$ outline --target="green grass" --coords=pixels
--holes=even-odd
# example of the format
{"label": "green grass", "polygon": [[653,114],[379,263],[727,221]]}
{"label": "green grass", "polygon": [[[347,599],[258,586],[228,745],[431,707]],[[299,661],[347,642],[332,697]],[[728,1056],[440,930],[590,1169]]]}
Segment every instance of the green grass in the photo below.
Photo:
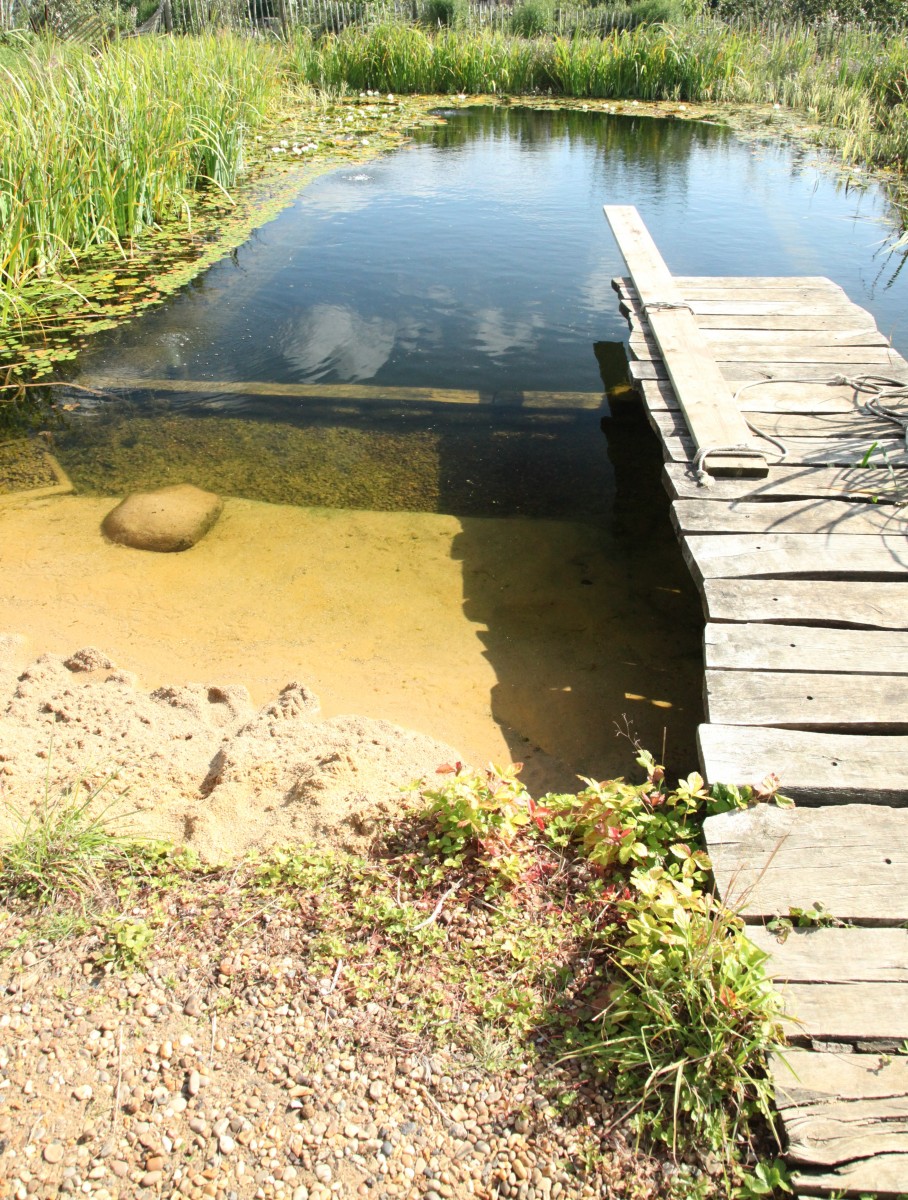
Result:
{"label": "green grass", "polygon": [[831,140],[847,160],[902,169],[908,155],[908,38],[903,34],[846,27],[834,33],[803,26],[770,29],[734,27],[705,16],[673,25],[647,24],[597,37],[519,37],[491,31],[430,30],[399,24],[347,29],[341,34],[316,38],[305,29],[297,33],[288,51],[293,70],[310,85],[409,93],[546,93],[581,98],[777,103],[799,110],[829,128]]}
{"label": "green grass", "polygon": [[104,801],[103,795],[112,781],[110,777],[93,785],[81,777],[70,787],[55,795],[47,791],[32,811],[19,815],[19,832],[0,849],[0,901],[24,900],[43,908],[53,907],[60,911],[85,910],[104,889],[111,872],[129,872],[135,869],[141,854],[134,840],[111,831],[112,803]]}
{"label": "green grass", "polygon": [[301,28],[286,44],[232,35],[142,39],[113,43],[100,54],[76,45],[25,40],[0,45],[0,287],[0,319],[23,300],[23,288],[64,271],[77,287],[79,258],[100,245],[127,252],[145,230],[183,213],[189,220],[199,192],[227,194],[242,176],[250,158],[250,137],[281,107],[301,110],[319,103],[301,84],[336,97],[347,91],[404,94],[547,94],[579,98],[775,103],[805,112],[847,161],[901,170],[908,159],[908,40],[904,34],[845,27],[839,29],[732,27],[706,15],[669,26],[656,23],[595,35],[519,37],[504,32],[387,24],[319,36]]}
{"label": "green grass", "polygon": [[192,192],[200,188],[230,189],[244,168],[248,135],[280,93],[280,54],[276,47],[249,39],[211,37],[179,40],[149,39],[115,45],[100,56],[73,44],[22,56],[0,75],[0,223],[0,286],[12,293],[30,279],[47,275],[92,246],[112,243],[124,249],[148,227],[189,206]]}

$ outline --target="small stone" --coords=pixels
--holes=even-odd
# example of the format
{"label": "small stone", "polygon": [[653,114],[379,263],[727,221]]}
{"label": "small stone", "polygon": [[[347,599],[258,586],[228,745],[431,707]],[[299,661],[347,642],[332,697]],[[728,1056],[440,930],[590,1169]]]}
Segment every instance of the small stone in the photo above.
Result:
{"label": "small stone", "polygon": [[368,1091],[369,1098],[375,1102],[381,1100],[384,1094],[384,1084],[379,1080],[375,1080],[370,1083]]}
{"label": "small stone", "polygon": [[194,1070],[189,1073],[186,1086],[189,1095],[193,1097],[197,1095],[201,1088],[201,1077],[198,1071]]}
{"label": "small stone", "polygon": [[236,1147],[236,1142],[231,1136],[225,1133],[221,1135],[218,1140],[218,1147],[221,1153],[226,1155],[232,1153]]}
{"label": "small stone", "polygon": [[316,1165],[314,1173],[319,1182],[326,1184],[330,1183],[333,1177],[331,1167],[326,1163],[321,1162]]}
{"label": "small stone", "polygon": [[201,997],[197,994],[192,994],[187,999],[183,1007],[183,1013],[188,1016],[193,1017],[199,1017],[202,1012],[202,1004]]}
{"label": "small stone", "polygon": [[91,1085],[86,1084],[75,1087],[72,1093],[73,1098],[79,1101],[87,1101],[91,1099],[93,1095],[93,1090]]}
{"label": "small stone", "polygon": [[60,1163],[64,1155],[64,1148],[62,1144],[57,1142],[48,1144],[44,1149],[43,1156],[46,1162],[52,1164]]}

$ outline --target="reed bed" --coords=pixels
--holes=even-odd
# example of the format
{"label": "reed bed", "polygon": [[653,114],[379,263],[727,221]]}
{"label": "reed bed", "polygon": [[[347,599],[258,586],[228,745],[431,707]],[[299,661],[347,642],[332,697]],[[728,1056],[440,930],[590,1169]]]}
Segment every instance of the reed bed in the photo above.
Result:
{"label": "reed bed", "polygon": [[544,37],[527,39],[492,30],[465,31],[431,30],[402,23],[354,27],[318,37],[305,28],[297,31],[286,48],[293,73],[312,86],[415,93],[547,93],[582,98],[776,103],[806,112],[833,131],[835,144],[848,161],[888,166],[900,172],[908,160],[908,38],[902,33],[844,27],[840,29],[735,27],[706,16],[674,26],[654,24],[610,32],[603,37]]}
{"label": "reed bed", "polygon": [[190,207],[198,188],[231,189],[243,168],[250,134],[280,102],[295,103],[300,83],[337,95],[345,90],[432,94],[543,93],[583,98],[775,103],[807,112],[824,125],[845,159],[902,170],[908,159],[908,39],[904,34],[852,28],[732,26],[705,16],[673,26],[649,24],[604,35],[521,37],[494,29],[429,29],[406,21],[361,25],[319,35],[299,26],[287,40],[224,34],[177,38],[155,36],[112,44],[97,54],[73,44],[43,47],[0,72],[0,316],[25,283],[103,243],[127,246],[149,225]]}
{"label": "reed bed", "polygon": [[29,55],[17,70],[0,71],[0,241],[0,286],[8,295],[31,277],[52,272],[63,260],[104,242],[126,246],[149,225],[186,208],[191,191],[200,187],[231,188],[243,167],[247,137],[280,93],[281,52],[277,46],[246,39],[210,36],[198,39],[137,41],[115,45],[99,56],[71,43],[48,55]]}

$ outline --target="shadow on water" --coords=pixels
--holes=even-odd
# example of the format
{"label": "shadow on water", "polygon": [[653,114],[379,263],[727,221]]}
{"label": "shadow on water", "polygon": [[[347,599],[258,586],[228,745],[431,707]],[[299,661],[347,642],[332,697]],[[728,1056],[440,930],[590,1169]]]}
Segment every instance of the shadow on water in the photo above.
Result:
{"label": "shadow on water", "polygon": [[[478,635],[495,674],[490,708],[507,741],[512,760],[524,762],[523,778],[532,791],[575,785],[578,771],[601,778],[627,773],[631,759],[628,735],[664,758],[670,770],[686,773],[696,762],[696,725],[703,718],[699,699],[701,671],[700,604],[668,520],[668,503],[661,484],[661,453],[637,399],[619,380],[623,378],[624,348],[620,343],[597,346],[611,400],[609,413],[587,428],[586,437],[610,467],[607,510],[567,522],[465,518],[451,550],[462,565],[465,615],[481,630]],[[564,765],[553,771],[552,756]]]}

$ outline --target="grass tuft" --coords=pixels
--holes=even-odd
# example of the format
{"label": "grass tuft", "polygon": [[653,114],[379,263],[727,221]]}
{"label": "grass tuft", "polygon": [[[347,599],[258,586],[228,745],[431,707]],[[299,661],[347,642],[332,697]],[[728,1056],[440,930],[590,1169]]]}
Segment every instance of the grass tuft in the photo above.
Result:
{"label": "grass tuft", "polygon": [[30,902],[42,908],[77,909],[84,911],[106,889],[111,871],[124,872],[137,867],[141,855],[134,840],[114,833],[108,827],[112,804],[97,805],[99,799],[116,776],[111,776],[92,786],[83,777],[56,795],[45,794],[40,804],[28,815],[18,814],[21,825],[20,833],[0,849],[0,899]]}

